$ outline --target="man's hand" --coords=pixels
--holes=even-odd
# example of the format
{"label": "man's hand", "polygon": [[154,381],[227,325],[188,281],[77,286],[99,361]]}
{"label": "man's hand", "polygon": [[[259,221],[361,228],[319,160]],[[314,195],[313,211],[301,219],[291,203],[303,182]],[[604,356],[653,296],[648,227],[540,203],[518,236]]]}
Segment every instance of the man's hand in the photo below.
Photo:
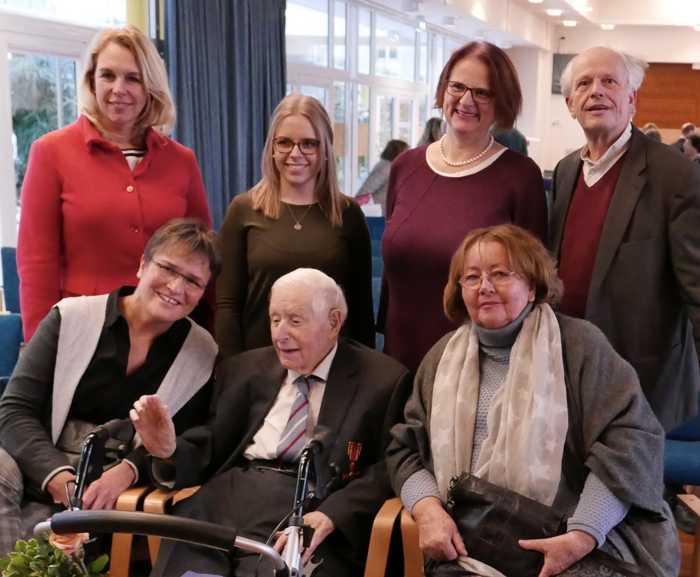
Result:
{"label": "man's hand", "polygon": [[103,473],[100,478],[89,485],[84,494],[83,499],[83,508],[95,510],[112,510],[120,494],[129,487],[131,486],[135,479],[134,471],[130,465],[123,461]]}
{"label": "man's hand", "polygon": [[545,539],[520,540],[519,545],[524,549],[541,552],[544,556],[544,566],[537,577],[548,577],[560,574],[593,550],[597,543],[591,535],[582,531],[574,530],[564,534]]}
{"label": "man's hand", "polygon": [[[69,470],[64,470],[53,476],[47,483],[46,490],[51,496],[54,503],[58,503],[62,504],[67,508],[70,506],[67,495],[66,484],[75,480],[75,474]],[[70,491],[71,495],[74,491]]]}
{"label": "man's hand", "polygon": [[140,436],[146,450],[155,457],[163,459],[169,459],[175,451],[176,445],[176,437],[174,425],[166,406],[156,395],[146,395],[140,397],[135,403],[130,412],[130,417],[136,431]]}
{"label": "man's hand", "polygon": [[426,497],[417,502],[413,508],[412,515],[418,525],[419,537],[419,546],[425,556],[429,558],[441,561],[453,561],[459,556],[467,556],[465,545],[453,520],[444,509],[440,500],[435,497]]}
{"label": "man's hand", "polygon": [[[303,564],[307,563],[317,548],[329,534],[333,532],[335,528],[334,524],[328,516],[319,511],[314,511],[303,516],[305,525],[312,527],[314,531],[309,547],[305,549],[302,559]],[[286,545],[287,537],[286,533],[281,533],[278,538],[274,546],[277,551],[281,553]]]}

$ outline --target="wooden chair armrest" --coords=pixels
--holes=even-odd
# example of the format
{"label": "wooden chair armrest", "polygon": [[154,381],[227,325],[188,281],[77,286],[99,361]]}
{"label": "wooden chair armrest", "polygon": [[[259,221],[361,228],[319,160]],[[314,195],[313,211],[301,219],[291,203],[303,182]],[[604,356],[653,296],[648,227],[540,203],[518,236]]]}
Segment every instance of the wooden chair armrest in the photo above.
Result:
{"label": "wooden chair armrest", "polygon": [[[110,557],[110,568],[109,573],[110,577],[128,577],[132,553],[133,534],[115,533],[112,538],[112,543]],[[115,510],[131,512],[138,511],[144,498],[154,488],[146,486],[130,488],[120,494],[115,505]]]}
{"label": "wooden chair armrest", "polygon": [[118,511],[136,511],[138,510],[142,500],[147,493],[153,490],[153,487],[144,486],[142,487],[132,487],[121,493],[117,500],[114,508]]}
{"label": "wooden chair armrest", "polygon": [[[200,486],[196,486],[178,490],[171,490],[157,489],[148,495],[144,501],[143,511],[148,513],[165,514],[169,514],[173,506],[179,502],[191,496],[199,490]],[[149,554],[152,566],[154,566],[157,558],[161,541],[159,537],[149,536],[147,538]]]}
{"label": "wooden chair armrest", "polygon": [[377,514],[373,523],[365,569],[364,577],[382,577],[385,575],[391,541],[391,536],[399,514],[402,508],[401,502],[399,498],[393,498],[386,501],[382,506]]}
{"label": "wooden chair armrest", "polygon": [[419,538],[418,527],[410,513],[404,509],[401,513],[401,527],[404,561],[404,571],[405,577],[424,577],[424,558],[419,545]]}

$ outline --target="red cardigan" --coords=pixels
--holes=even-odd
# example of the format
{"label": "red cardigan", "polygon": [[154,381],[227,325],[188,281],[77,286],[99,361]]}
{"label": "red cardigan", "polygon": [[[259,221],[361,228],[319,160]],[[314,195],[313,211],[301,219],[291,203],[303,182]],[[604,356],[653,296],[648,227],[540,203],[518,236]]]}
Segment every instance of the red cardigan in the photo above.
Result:
{"label": "red cardigan", "polygon": [[66,296],[103,294],[123,285],[135,285],[139,262],[146,242],[158,227],[175,217],[197,217],[211,224],[205,190],[198,164],[191,150],[151,129],[146,134],[147,153],[132,172],[118,147],[105,140],[88,119],[82,115],[75,123],[41,137],[33,143],[22,191],[17,257],[20,282],[20,300],[25,340],[29,340],[41,320],[58,300]]}

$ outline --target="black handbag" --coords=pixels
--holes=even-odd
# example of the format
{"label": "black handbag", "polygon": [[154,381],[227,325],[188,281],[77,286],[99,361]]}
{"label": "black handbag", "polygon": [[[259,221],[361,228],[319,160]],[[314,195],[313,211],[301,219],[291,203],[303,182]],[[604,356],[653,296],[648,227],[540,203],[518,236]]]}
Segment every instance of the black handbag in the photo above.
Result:
{"label": "black handbag", "polygon": [[[453,518],[462,537],[469,555],[493,567],[508,577],[537,577],[543,565],[544,556],[539,552],[522,549],[517,542],[521,539],[541,539],[555,536],[566,532],[566,517],[558,513],[552,508],[520,494],[488,482],[467,472],[451,480],[448,496],[447,510]],[[606,571],[599,574],[612,575],[619,574],[626,577],[634,577],[640,575],[636,566],[613,558],[596,548],[580,562],[588,566],[594,563]]]}

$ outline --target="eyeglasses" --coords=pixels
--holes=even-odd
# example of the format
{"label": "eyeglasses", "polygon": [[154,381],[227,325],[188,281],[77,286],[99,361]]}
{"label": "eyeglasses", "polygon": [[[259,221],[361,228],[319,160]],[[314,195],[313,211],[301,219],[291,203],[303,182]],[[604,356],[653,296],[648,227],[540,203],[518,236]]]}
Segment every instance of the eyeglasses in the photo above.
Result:
{"label": "eyeglasses", "polygon": [[463,288],[474,289],[480,288],[484,280],[488,280],[491,285],[496,288],[500,288],[508,285],[517,275],[517,273],[513,271],[497,269],[489,272],[484,272],[480,274],[473,273],[467,274],[460,279],[459,283]]}
{"label": "eyeglasses", "polygon": [[175,280],[182,279],[185,289],[193,292],[205,290],[206,284],[190,276],[183,274],[167,263],[160,262],[152,258],[152,262],[156,265],[159,277],[167,283],[173,282]]}
{"label": "eyeglasses", "polygon": [[460,99],[465,95],[467,91],[470,91],[473,99],[476,102],[484,104],[488,103],[493,99],[494,94],[491,90],[484,88],[469,87],[462,83],[454,81],[448,81],[446,89],[448,93]]}
{"label": "eyeglasses", "polygon": [[298,141],[295,141],[289,138],[283,137],[273,139],[273,144],[275,151],[284,154],[288,154],[292,152],[295,146],[297,146],[302,154],[307,155],[312,155],[317,153],[321,142],[317,139],[302,139]]}

